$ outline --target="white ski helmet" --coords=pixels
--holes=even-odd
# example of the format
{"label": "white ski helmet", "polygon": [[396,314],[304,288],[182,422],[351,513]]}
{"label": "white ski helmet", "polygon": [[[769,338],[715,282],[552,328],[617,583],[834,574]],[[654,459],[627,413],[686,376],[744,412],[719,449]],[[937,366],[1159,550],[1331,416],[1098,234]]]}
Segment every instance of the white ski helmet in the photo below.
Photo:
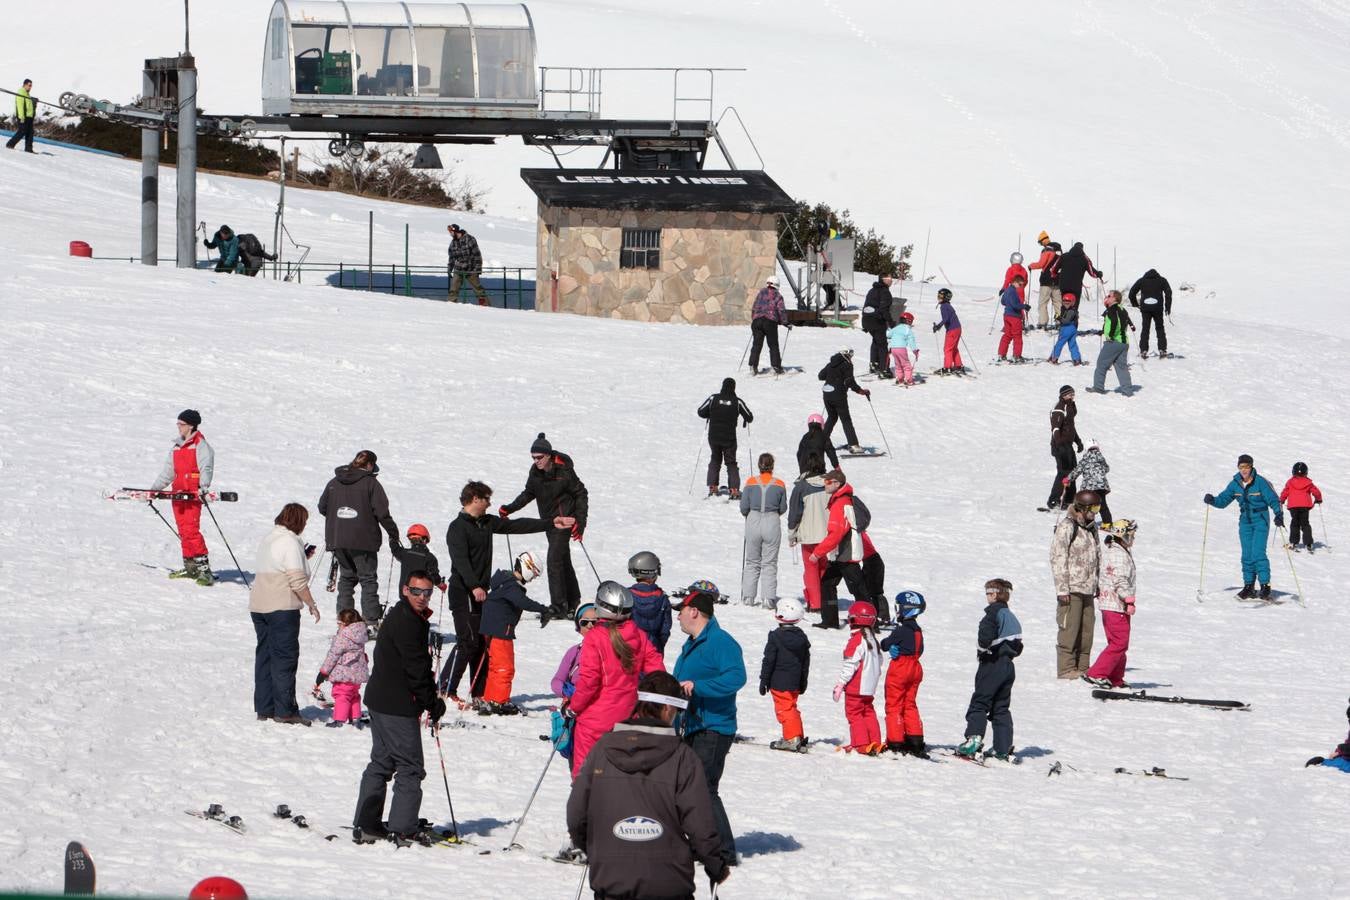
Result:
{"label": "white ski helmet", "polygon": [[1010,256],[1010,264],[1019,265],[1023,263],[1024,256],[1019,252],[1014,251]]}
{"label": "white ski helmet", "polygon": [[777,602],[774,617],[776,621],[785,624],[794,624],[798,622],[804,617],[805,611],[801,600],[794,597],[782,597]]}
{"label": "white ski helmet", "polygon": [[766,284],[773,286],[776,288],[779,286],[779,280],[776,274],[770,274],[766,279]]}
{"label": "white ski helmet", "polygon": [[1104,524],[1102,530],[1108,535],[1131,542],[1133,542],[1138,527],[1136,521],[1127,519],[1118,519]]}
{"label": "white ski helmet", "polygon": [[633,607],[633,598],[631,593],[628,589],[617,582],[611,580],[600,583],[596,592],[595,606],[597,618],[612,620],[622,620],[627,619],[631,616]]}
{"label": "white ski helmet", "polygon": [[542,571],[533,553],[529,551],[524,551],[516,556],[513,566],[515,574],[522,583],[528,583],[541,575]]}

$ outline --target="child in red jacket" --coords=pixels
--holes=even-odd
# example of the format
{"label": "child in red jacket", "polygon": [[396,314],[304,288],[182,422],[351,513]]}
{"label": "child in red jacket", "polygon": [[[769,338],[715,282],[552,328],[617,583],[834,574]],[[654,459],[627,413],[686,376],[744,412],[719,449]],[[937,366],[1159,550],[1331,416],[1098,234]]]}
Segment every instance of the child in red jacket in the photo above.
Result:
{"label": "child in red jacket", "polygon": [[923,650],[923,635],[916,618],[926,610],[926,602],[922,594],[915,591],[903,591],[896,595],[896,611],[897,623],[892,633],[880,643],[880,649],[888,653],[890,660],[885,682],[886,744],[888,750],[901,754],[911,754],[925,759],[930,758],[924,743],[924,728],[916,703],[917,692],[923,678],[923,669],[920,660]]}
{"label": "child in red jacket", "polygon": [[840,678],[833,691],[834,702],[845,699],[845,711],[850,730],[850,743],[843,749],[875,756],[883,750],[880,728],[873,704],[880,676],[881,653],[875,630],[877,616],[875,607],[868,601],[857,601],[849,608],[848,619],[852,632],[844,649],[844,663]]}
{"label": "child in red jacket", "polygon": [[1313,536],[1309,518],[1311,509],[1314,505],[1322,503],[1322,494],[1316,485],[1307,476],[1308,468],[1305,462],[1295,462],[1292,471],[1292,477],[1287,482],[1279,496],[1280,502],[1288,507],[1291,514],[1289,536],[1289,546],[1295,550],[1299,550],[1300,538],[1304,547],[1309,553],[1313,552]]}

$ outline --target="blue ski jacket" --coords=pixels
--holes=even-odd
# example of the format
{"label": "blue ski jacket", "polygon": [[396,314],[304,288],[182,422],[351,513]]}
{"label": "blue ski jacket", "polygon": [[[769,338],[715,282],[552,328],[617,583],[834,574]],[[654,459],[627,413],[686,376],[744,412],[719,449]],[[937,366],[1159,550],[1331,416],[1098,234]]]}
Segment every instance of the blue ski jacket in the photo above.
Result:
{"label": "blue ski jacket", "polygon": [[1240,474],[1235,474],[1226,489],[1214,497],[1212,505],[1216,508],[1225,508],[1236,500],[1239,505],[1239,524],[1250,524],[1258,522],[1268,525],[1271,510],[1280,515],[1281,508],[1278,495],[1268,480],[1261,476],[1253,468],[1253,479],[1249,485],[1243,485]]}
{"label": "blue ski jacket", "polygon": [[694,686],[687,709],[679,715],[678,727],[681,734],[687,736],[706,730],[734,736],[737,727],[736,708],[736,694],[746,684],[747,676],[741,647],[735,639],[723,629],[715,617],[710,619],[699,636],[686,639],[672,672],[678,681],[693,681]]}

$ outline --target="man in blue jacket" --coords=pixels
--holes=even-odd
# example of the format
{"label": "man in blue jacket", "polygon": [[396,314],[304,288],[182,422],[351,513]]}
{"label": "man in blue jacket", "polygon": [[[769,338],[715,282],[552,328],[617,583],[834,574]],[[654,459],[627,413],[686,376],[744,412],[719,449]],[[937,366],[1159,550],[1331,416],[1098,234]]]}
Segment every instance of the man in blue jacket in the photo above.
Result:
{"label": "man in blue jacket", "polygon": [[[1226,489],[1218,495],[1206,494],[1203,499],[1205,503],[1220,509],[1225,508],[1235,500],[1239,503],[1239,531],[1244,587],[1237,595],[1239,599],[1271,599],[1270,566],[1266,550],[1269,527],[1269,514],[1273,509],[1276,527],[1284,528],[1283,514],[1277,493],[1268,480],[1256,473],[1252,456],[1243,453],[1237,460],[1238,471]],[[1259,593],[1254,589],[1257,578],[1262,583]]]}
{"label": "man in blue jacket", "polygon": [[684,740],[700,759],[710,791],[724,855],[730,864],[736,864],[734,836],[718,791],[726,756],[734,741],[737,727],[736,694],[746,683],[747,677],[741,647],[731,635],[722,629],[714,617],[714,606],[720,591],[709,582],[701,580],[691,585],[685,597],[671,607],[678,613],[679,626],[688,636],[672,671],[688,700],[688,707],[680,716],[678,728]]}

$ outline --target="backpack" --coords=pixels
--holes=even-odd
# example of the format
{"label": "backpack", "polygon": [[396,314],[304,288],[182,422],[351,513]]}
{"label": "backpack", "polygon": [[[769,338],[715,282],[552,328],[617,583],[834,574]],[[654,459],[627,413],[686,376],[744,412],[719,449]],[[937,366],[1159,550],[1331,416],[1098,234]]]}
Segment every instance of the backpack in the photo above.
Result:
{"label": "backpack", "polygon": [[855,495],[852,502],[856,530],[861,533],[867,531],[871,519],[870,512],[865,504]]}

